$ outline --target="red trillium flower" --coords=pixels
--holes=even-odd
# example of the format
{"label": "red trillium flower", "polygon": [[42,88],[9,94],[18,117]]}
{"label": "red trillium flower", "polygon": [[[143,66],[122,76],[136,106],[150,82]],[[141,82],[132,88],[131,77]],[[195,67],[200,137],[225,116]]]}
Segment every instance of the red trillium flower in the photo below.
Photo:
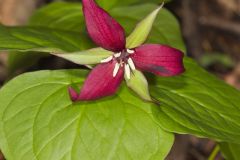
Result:
{"label": "red trillium flower", "polygon": [[171,47],[165,45],[153,44],[147,44],[143,45],[133,48],[126,48],[126,41],[125,32],[122,26],[115,20],[104,10],[97,5],[94,0],[82,0],[83,6],[83,10],[86,23],[87,30],[92,40],[99,46],[106,50],[113,52],[111,56],[101,60],[97,66],[91,71],[86,80],[79,95],[73,88],[69,87],[69,91],[72,101],[89,100],[95,100],[106,96],[113,95],[117,90],[121,83],[124,78],[130,79],[135,70],[143,71],[147,71],[155,74],[161,76],[172,76],[180,74],[184,72],[183,59],[183,53],[180,51]]}

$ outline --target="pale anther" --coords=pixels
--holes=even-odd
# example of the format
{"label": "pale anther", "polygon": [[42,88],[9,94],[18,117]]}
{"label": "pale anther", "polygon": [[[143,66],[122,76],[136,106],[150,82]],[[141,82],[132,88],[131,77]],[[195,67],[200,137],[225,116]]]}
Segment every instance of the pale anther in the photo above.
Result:
{"label": "pale anther", "polygon": [[128,64],[125,64],[125,74],[128,80],[129,78],[130,80],[130,77],[131,73],[130,68]]}
{"label": "pale anther", "polygon": [[114,58],[115,57],[117,58],[121,56],[121,52],[114,54]]}
{"label": "pale anther", "polygon": [[127,49],[127,51],[130,55],[131,54],[135,53],[135,51],[130,49]]}
{"label": "pale anther", "polygon": [[102,60],[101,59],[101,63],[105,63],[110,62],[113,58],[113,56],[111,56],[107,58]]}
{"label": "pale anther", "polygon": [[120,64],[118,63],[116,63],[114,69],[113,73],[113,77],[117,77],[116,76],[119,70],[120,66]]}
{"label": "pale anther", "polygon": [[136,70],[133,60],[130,58],[128,58],[128,63],[130,67],[133,71]]}

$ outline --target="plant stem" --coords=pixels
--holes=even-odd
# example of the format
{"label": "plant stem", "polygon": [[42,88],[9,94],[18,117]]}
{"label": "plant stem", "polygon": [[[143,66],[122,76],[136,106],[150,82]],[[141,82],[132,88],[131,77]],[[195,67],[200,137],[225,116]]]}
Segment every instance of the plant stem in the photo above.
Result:
{"label": "plant stem", "polygon": [[219,145],[216,145],[212,152],[211,153],[208,159],[209,160],[214,160],[218,153],[220,149]]}

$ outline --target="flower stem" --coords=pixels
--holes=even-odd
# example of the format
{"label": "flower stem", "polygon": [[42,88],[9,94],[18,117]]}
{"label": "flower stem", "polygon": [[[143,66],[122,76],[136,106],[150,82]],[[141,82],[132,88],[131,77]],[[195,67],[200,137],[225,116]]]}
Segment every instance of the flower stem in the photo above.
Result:
{"label": "flower stem", "polygon": [[218,146],[217,144],[211,153],[208,159],[209,160],[214,160],[215,159],[217,155],[220,150],[219,144]]}

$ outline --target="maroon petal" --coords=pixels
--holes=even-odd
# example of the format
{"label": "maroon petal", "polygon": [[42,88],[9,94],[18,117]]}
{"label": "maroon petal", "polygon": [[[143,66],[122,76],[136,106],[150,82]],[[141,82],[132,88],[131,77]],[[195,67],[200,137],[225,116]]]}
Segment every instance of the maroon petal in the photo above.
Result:
{"label": "maroon petal", "polygon": [[77,101],[79,95],[78,94],[72,87],[68,87],[68,91],[71,99],[73,102]]}
{"label": "maroon petal", "polygon": [[83,6],[83,10],[85,18],[87,29],[90,36],[95,43],[105,49],[110,50],[114,52],[118,52],[122,51],[125,47],[125,43],[126,43],[125,37],[124,30],[120,24],[116,21],[104,10],[97,5],[94,0],[82,0]]}
{"label": "maroon petal", "polygon": [[131,56],[135,64],[137,69],[144,71],[148,71],[161,76],[172,76],[180,74],[184,72],[183,59],[184,54],[180,51],[171,47],[163,45],[151,44],[147,44],[149,45],[143,45],[135,49],[135,53]]}
{"label": "maroon petal", "polygon": [[87,78],[82,88],[79,96],[77,100],[94,100],[107,96],[113,95],[117,90],[123,79],[123,70],[121,67],[115,77],[113,77],[113,72],[116,62],[110,62],[108,63],[100,64],[93,69]]}

